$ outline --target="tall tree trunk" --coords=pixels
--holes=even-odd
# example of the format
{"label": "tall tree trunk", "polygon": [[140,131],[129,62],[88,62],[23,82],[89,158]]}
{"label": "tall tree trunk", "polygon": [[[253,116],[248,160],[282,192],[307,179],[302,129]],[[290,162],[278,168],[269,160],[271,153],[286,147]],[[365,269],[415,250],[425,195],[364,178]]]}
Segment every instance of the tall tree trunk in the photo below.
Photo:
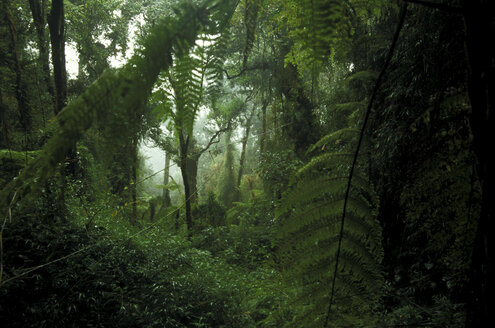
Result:
{"label": "tall tree trunk", "polygon": [[198,166],[199,158],[198,154],[188,154],[187,159],[187,166],[189,183],[190,193],[190,197],[191,205],[199,203],[198,202],[197,178],[198,170]]}
{"label": "tall tree trunk", "polygon": [[7,116],[7,112],[8,108],[3,102],[3,100],[2,91],[0,87],[0,148],[11,148],[10,145],[10,127]]}
{"label": "tall tree trunk", "polygon": [[163,205],[165,208],[170,206],[171,204],[170,192],[168,188],[170,173],[170,162],[171,160],[169,152],[165,152],[165,158],[164,177],[163,182],[164,186],[163,191]]}
{"label": "tall tree trunk", "polygon": [[132,140],[131,157],[132,155],[131,174],[131,182],[130,186],[131,196],[132,211],[131,218],[131,224],[135,225],[137,222],[137,177],[138,155],[138,138],[137,133],[134,133]]}
{"label": "tall tree trunk", "polygon": [[29,0],[29,2],[32,14],[33,20],[37,35],[37,39],[39,54],[38,60],[39,64],[42,69],[43,73],[43,80],[49,94],[50,98],[52,104],[55,105],[55,93],[51,76],[49,65],[49,49],[48,40],[46,36],[46,32],[45,28],[46,24],[46,0],[41,0],[41,4],[39,0]]}
{"label": "tall tree trunk", "polygon": [[262,132],[260,138],[260,157],[265,152],[266,138],[267,131],[267,127],[266,112],[268,104],[268,101],[264,101],[262,105],[261,112],[262,116],[261,118],[262,128]]}
{"label": "tall tree trunk", "polygon": [[21,126],[27,134],[31,131],[32,120],[31,119],[31,113],[24,83],[22,66],[19,58],[18,49],[18,43],[16,26],[10,11],[8,0],[2,0],[2,10],[4,13],[10,36],[9,49],[12,56],[16,78],[15,93],[18,107]]}
{"label": "tall tree trunk", "polygon": [[236,184],[236,201],[240,201],[240,187],[243,173],[244,169],[246,153],[247,144],[251,127],[251,122],[254,115],[254,107],[246,121],[245,130],[245,134],[242,140],[242,145],[241,154],[239,162],[239,169]]}
{"label": "tall tree trunk", "polygon": [[[50,13],[48,17],[48,21],[52,51],[52,62],[54,71],[55,93],[55,103],[54,112],[56,116],[66,105],[67,101],[67,76],[65,62],[65,43],[64,12],[64,7],[63,0],[52,0],[52,5]],[[65,190],[67,182],[67,173],[73,171],[75,162],[74,157],[75,151],[73,150],[67,155],[69,164],[67,167],[63,167],[61,171],[61,185],[59,199],[59,208],[62,213],[66,211],[65,200]]]}
{"label": "tall tree trunk", "polygon": [[296,66],[291,63],[285,63],[285,59],[290,50],[289,44],[281,46],[278,56],[279,65],[278,66],[278,84],[279,92],[284,96],[286,108],[281,113],[284,137],[289,139],[294,145],[296,155],[301,159],[305,158],[308,147],[319,139],[316,122],[316,117],[313,111],[314,105],[305,93],[304,86]]}
{"label": "tall tree trunk", "polygon": [[52,7],[48,18],[48,22],[50,31],[50,37],[52,49],[52,62],[54,71],[55,91],[55,114],[57,114],[66,106],[67,100],[67,76],[65,60],[65,35],[64,12],[64,7],[63,0],[52,0]]}
{"label": "tall tree trunk", "polygon": [[468,85],[470,101],[472,108],[471,127],[473,135],[473,148],[478,160],[478,172],[482,190],[482,202],[471,266],[470,286],[471,294],[468,302],[466,327],[485,327],[491,318],[489,304],[494,292],[493,280],[494,274],[493,269],[494,233],[495,207],[494,203],[495,195],[495,162],[490,144],[495,138],[495,42],[495,1],[463,0],[461,2],[466,28],[466,45],[469,67]]}
{"label": "tall tree trunk", "polygon": [[225,141],[224,160],[222,166],[221,172],[217,184],[217,197],[218,201],[228,209],[232,207],[232,202],[235,201],[236,195],[236,179],[234,169],[234,147],[231,141],[232,139],[232,130],[229,130],[225,135]]}
{"label": "tall tree trunk", "polygon": [[182,130],[179,135],[180,160],[180,167],[183,180],[185,195],[185,207],[186,223],[188,231],[188,237],[191,237],[192,233],[192,229],[193,221],[192,223],[191,202],[191,191],[189,182],[188,159],[189,139],[183,135]]}

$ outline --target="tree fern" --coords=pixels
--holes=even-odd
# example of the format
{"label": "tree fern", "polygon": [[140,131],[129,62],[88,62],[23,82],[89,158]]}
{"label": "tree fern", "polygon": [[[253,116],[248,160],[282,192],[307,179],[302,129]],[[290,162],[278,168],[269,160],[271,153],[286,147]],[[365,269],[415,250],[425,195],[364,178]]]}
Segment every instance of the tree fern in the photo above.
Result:
{"label": "tree fern", "polygon": [[[354,142],[332,142],[337,137],[341,139],[343,135],[332,134],[321,140],[311,150],[330,145],[329,156],[320,155],[315,157],[301,169],[289,192],[301,193],[303,201],[292,202],[283,197],[277,213],[279,224],[276,242],[279,249],[281,266],[288,277],[293,279],[299,288],[300,311],[295,313],[294,326],[314,326],[323,321],[323,327],[330,325],[336,327],[366,325],[370,326],[377,325],[376,318],[373,318],[373,308],[379,298],[379,291],[382,281],[379,265],[383,255],[379,223],[373,218],[374,196],[372,187],[362,183],[366,176],[358,157],[366,126],[377,91],[386,70],[392,58],[396,44],[405,20],[407,9],[407,3],[403,3],[399,21],[383,68],[378,76],[366,110],[353,155],[349,157],[348,165],[340,160],[353,146]],[[338,179],[348,175],[344,194],[339,187],[321,185],[317,196],[305,196],[306,191],[298,186],[304,183],[309,183],[322,176]],[[357,117],[362,112],[358,109],[351,116]],[[349,126],[355,126],[351,117]],[[361,183],[355,183],[357,175]]]}
{"label": "tree fern", "polygon": [[287,20],[289,32],[294,41],[293,50],[291,54],[287,57],[287,60],[294,62],[300,67],[316,72],[322,63],[329,58],[332,42],[335,37],[338,24],[342,19],[343,15],[343,5],[345,1],[341,0],[290,0],[283,2],[284,10],[282,14]]}
{"label": "tree fern", "polygon": [[186,138],[193,135],[193,131],[195,119],[200,107],[204,100],[205,86],[207,79],[207,71],[209,62],[211,58],[203,36],[195,46],[190,53],[184,54],[176,59],[170,70],[163,72],[159,77],[150,101],[157,106],[155,111],[163,120],[172,119],[177,138],[181,133]]}
{"label": "tree fern", "polygon": [[204,49],[198,46],[193,54],[186,55],[177,59],[176,64],[171,71],[170,78],[175,99],[176,111],[176,118],[177,128],[183,130],[187,136],[192,134],[194,122],[202,100],[204,83],[205,67],[205,59],[203,55]]}
{"label": "tree fern", "polygon": [[[325,318],[328,307],[340,235],[341,221],[349,173],[353,155],[352,149],[360,132],[353,129],[342,129],[324,137],[310,148],[309,152],[316,152],[311,161],[299,169],[288,191],[284,194],[276,211],[278,223],[275,240],[281,267],[288,280],[293,282],[299,289],[298,298],[295,302],[298,309],[290,326],[296,327],[321,325]],[[381,232],[380,227],[374,216],[377,198],[364,171],[359,165],[355,170],[347,205],[346,218],[340,247],[339,262],[335,283],[334,306],[330,316],[330,323],[337,327],[351,323],[354,324],[362,318],[367,318],[367,325],[372,319],[372,309],[379,297],[379,288],[382,284],[382,277],[379,265],[382,259]]]}
{"label": "tree fern", "polygon": [[[217,1],[207,1],[201,5],[197,6],[191,3],[184,3],[178,8],[176,17],[165,18],[157,24],[147,38],[143,40],[141,50],[119,71],[108,70],[79,97],[74,100],[58,115],[57,120],[59,126],[56,133],[43,148],[39,156],[24,169],[18,178],[10,182],[0,193],[0,208],[5,209],[14,196],[18,197],[24,195],[36,185],[42,183],[54,172],[56,165],[62,161],[72,146],[92,124],[95,120],[104,121],[111,119],[113,113],[117,111],[125,113],[129,113],[143,105],[147,99],[160,72],[169,68],[173,57],[178,58],[187,53],[196,40],[198,33],[216,31],[219,25],[223,23],[225,11],[229,12],[233,1],[223,0]],[[114,135],[119,135],[117,130]]]}

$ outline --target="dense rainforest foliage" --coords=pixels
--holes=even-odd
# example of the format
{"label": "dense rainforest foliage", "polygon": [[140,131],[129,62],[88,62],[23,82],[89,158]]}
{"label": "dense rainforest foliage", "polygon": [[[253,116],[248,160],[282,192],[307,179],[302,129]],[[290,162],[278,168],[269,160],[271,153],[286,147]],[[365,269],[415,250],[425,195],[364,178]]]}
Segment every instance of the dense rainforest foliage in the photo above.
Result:
{"label": "dense rainforest foliage", "polygon": [[494,161],[490,154],[495,136],[495,1],[469,0],[0,0],[0,327],[487,327],[493,282]]}

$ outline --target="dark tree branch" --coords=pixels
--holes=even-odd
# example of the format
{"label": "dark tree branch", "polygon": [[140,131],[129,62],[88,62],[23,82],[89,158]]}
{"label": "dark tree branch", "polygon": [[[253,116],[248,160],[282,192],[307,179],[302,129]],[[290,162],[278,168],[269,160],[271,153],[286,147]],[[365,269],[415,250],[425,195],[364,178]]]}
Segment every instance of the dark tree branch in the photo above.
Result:
{"label": "dark tree branch", "polygon": [[217,130],[214,134],[210,139],[206,146],[194,154],[194,155],[199,157],[205,152],[214,144],[218,143],[219,141],[219,139],[217,139],[220,134],[227,131],[231,129],[231,126],[230,121],[227,126],[224,128]]}

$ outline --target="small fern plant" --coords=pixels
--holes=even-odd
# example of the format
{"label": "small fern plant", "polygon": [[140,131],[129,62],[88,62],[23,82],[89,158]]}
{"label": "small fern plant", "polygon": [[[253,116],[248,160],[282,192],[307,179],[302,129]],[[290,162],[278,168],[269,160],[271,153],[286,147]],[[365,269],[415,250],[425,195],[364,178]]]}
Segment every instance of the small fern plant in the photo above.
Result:
{"label": "small fern plant", "polygon": [[[381,243],[381,229],[375,217],[377,197],[368,178],[362,161],[355,169],[349,194],[341,241],[339,244],[343,209],[351,164],[359,131],[352,128],[345,128],[329,134],[310,147],[309,152],[315,154],[307,164],[298,170],[288,190],[283,196],[276,211],[277,227],[273,240],[277,250],[277,259],[283,274],[296,291],[298,296],[294,301],[294,319],[286,326],[295,327],[309,327],[322,326],[328,315],[330,326],[339,327],[364,323],[368,326],[374,319],[371,314],[379,299],[382,277],[380,266],[383,254]],[[340,243],[340,248],[337,271],[334,268]],[[338,273],[334,281],[334,272]]]}

